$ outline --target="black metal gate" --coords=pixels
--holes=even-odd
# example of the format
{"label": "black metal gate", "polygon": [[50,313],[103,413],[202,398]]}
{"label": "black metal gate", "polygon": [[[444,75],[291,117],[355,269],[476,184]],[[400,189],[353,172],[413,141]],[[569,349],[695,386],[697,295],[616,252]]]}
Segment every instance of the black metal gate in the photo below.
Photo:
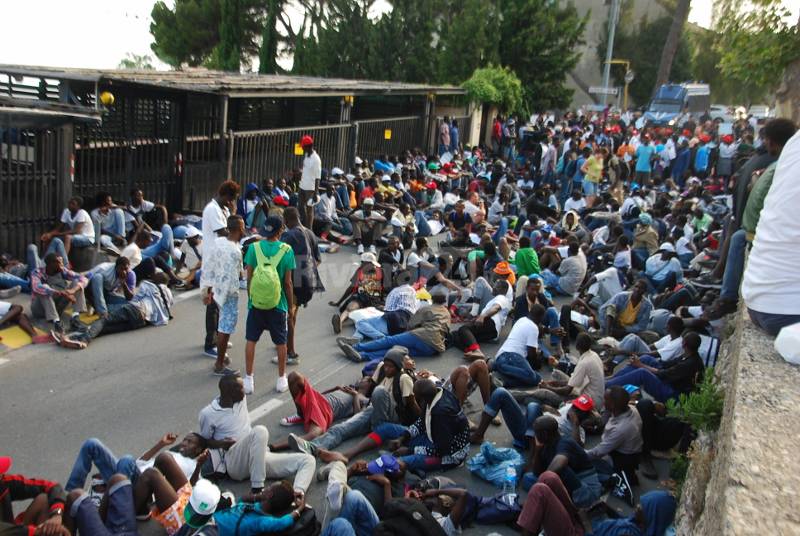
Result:
{"label": "black metal gate", "polygon": [[104,114],[102,125],[76,125],[74,137],[75,145],[75,178],[73,187],[75,194],[84,196],[87,206],[93,206],[95,195],[101,191],[110,193],[116,201],[123,202],[128,200],[130,190],[135,186],[144,191],[145,198],[175,208],[180,202],[179,184],[177,180],[176,163],[182,142],[180,107],[177,101],[155,96],[115,95],[116,101],[112,108]]}
{"label": "black metal gate", "polygon": [[59,179],[60,170],[65,169],[64,154],[60,149],[65,133],[63,129],[22,129],[0,124],[0,208],[0,250],[24,259],[26,244],[38,242],[39,236],[51,226],[65,204],[65,193]]}

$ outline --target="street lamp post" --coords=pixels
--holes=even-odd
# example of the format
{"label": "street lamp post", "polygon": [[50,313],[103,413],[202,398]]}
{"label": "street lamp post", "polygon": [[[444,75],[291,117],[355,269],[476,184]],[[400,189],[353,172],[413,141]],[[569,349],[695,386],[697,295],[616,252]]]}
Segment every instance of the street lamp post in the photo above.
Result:
{"label": "street lamp post", "polygon": [[[613,50],[616,26],[619,14],[620,6],[620,0],[612,0],[612,4],[611,9],[609,25],[608,40],[606,53],[606,57],[603,74],[603,88],[607,90],[609,86],[610,76],[610,67],[613,55]],[[602,104],[605,106],[607,102],[607,94],[605,91],[602,96]]]}
{"label": "street lamp post", "polygon": [[628,85],[634,80],[635,74],[630,68],[630,61],[619,59],[610,59],[605,62],[605,69],[610,71],[610,65],[624,65],[626,70],[624,77],[625,84],[624,87],[623,108],[626,112],[628,108]]}

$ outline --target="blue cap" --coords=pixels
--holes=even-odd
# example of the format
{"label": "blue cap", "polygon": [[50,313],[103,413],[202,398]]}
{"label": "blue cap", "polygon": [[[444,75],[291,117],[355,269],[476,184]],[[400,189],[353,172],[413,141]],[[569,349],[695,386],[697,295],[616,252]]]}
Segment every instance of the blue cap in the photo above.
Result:
{"label": "blue cap", "polygon": [[389,454],[384,454],[367,464],[367,470],[369,474],[375,474],[396,473],[400,471],[400,467],[398,459],[394,456]]}
{"label": "blue cap", "polygon": [[630,394],[632,394],[635,392],[640,390],[638,386],[631,384],[627,384],[622,387]]}

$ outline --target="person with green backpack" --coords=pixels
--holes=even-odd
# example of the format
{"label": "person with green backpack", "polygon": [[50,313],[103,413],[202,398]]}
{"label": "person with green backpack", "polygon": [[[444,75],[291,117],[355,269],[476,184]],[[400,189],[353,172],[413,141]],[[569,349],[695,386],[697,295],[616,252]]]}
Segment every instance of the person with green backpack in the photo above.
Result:
{"label": "person with green backpack", "polygon": [[280,216],[270,216],[265,221],[264,228],[267,238],[250,245],[244,259],[247,275],[248,299],[248,314],[246,325],[245,367],[244,388],[246,394],[252,394],[254,390],[254,361],[256,344],[264,331],[269,331],[272,341],[276,345],[279,373],[276,386],[277,392],[285,392],[288,388],[288,380],[286,374],[288,325],[286,316],[293,305],[293,286],[292,273],[296,266],[295,257],[291,246],[279,240],[285,224]]}

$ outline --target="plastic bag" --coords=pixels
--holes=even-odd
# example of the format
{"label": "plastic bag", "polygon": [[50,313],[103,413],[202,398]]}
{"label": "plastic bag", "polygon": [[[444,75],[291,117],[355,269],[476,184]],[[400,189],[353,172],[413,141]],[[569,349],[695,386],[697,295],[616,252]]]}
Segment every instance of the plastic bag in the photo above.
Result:
{"label": "plastic bag", "polygon": [[800,323],[796,323],[785,327],[781,329],[776,338],[774,344],[775,350],[788,362],[795,365],[800,365]]}
{"label": "plastic bag", "polygon": [[469,471],[480,478],[490,482],[499,488],[502,487],[506,476],[506,469],[510,466],[514,467],[518,475],[522,474],[522,470],[525,462],[521,453],[514,449],[508,447],[498,448],[489,442],[484,442],[481,446],[480,453],[467,461],[467,467]]}

